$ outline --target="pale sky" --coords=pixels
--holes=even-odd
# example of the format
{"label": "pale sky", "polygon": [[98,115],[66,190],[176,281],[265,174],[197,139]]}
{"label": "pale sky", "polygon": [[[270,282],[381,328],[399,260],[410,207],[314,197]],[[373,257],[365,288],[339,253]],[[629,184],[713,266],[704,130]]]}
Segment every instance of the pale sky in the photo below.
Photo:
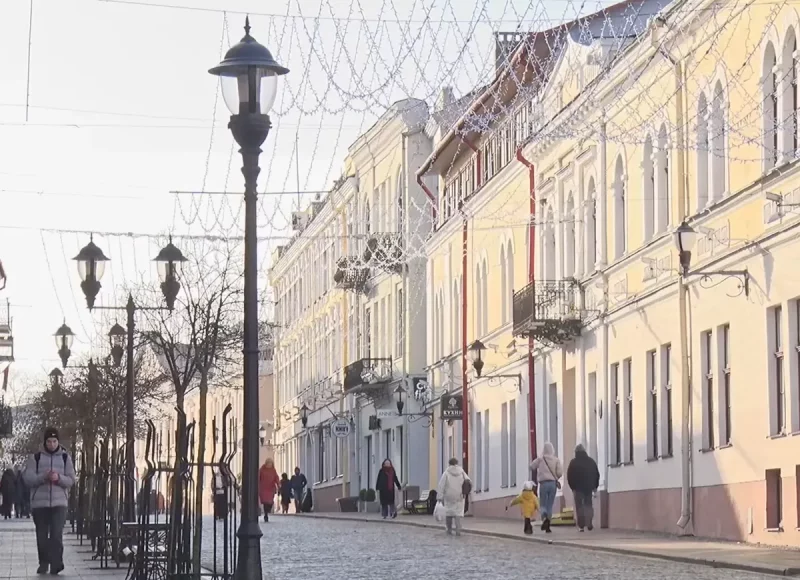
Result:
{"label": "pale sky", "polygon": [[[228,113],[217,91],[217,80],[206,71],[220,61],[220,49],[241,39],[245,11],[251,11],[252,34],[291,70],[279,86],[271,133],[264,148],[260,191],[296,192],[263,198],[259,217],[260,235],[277,237],[260,246],[265,285],[270,250],[292,232],[286,222],[299,201],[295,143],[300,146],[299,190],[327,190],[340,173],[347,147],[393,101],[412,96],[432,103],[441,86],[453,86],[457,96],[488,79],[494,65],[492,31],[536,30],[596,9],[572,0],[242,0],[33,0],[30,64],[28,58],[30,0],[0,1],[0,54],[4,55],[0,76],[0,256],[10,280],[0,299],[11,301],[16,349],[15,373],[42,376],[58,363],[52,334],[65,318],[77,336],[72,356],[89,352],[114,321],[87,312],[73,258],[89,235],[52,230],[110,232],[241,235],[240,196],[179,195],[180,206],[170,191],[242,191],[240,161],[227,128]],[[142,238],[95,235],[95,241],[113,261],[104,278],[100,303],[114,303],[113,288],[140,276],[156,280],[157,274],[149,262],[158,251],[158,242]],[[303,209],[314,196],[303,195]]]}

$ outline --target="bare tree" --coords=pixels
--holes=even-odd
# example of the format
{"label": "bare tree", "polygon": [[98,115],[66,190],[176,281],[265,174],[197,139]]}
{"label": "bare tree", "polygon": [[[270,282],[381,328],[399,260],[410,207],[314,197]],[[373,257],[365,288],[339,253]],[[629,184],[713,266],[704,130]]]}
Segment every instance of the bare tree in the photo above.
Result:
{"label": "bare tree", "polygon": [[[210,248],[204,244],[187,253],[189,261],[184,264],[181,279],[182,288],[174,311],[168,314],[162,311],[149,311],[151,331],[145,334],[170,375],[176,406],[180,411],[176,436],[179,450],[187,445],[185,438],[186,426],[184,413],[186,394],[197,387],[199,391],[199,409],[196,463],[201,466],[205,462],[207,430],[207,398],[211,378],[219,374],[218,380],[224,380],[225,370],[240,357],[242,287],[241,260],[237,247],[221,241]],[[202,541],[203,494],[205,469],[199,466],[195,480],[195,514],[193,548],[193,570],[199,570]],[[180,486],[174,485],[172,491],[172,506],[180,506],[182,502]],[[175,462],[173,480],[177,481],[181,460],[179,452]]]}

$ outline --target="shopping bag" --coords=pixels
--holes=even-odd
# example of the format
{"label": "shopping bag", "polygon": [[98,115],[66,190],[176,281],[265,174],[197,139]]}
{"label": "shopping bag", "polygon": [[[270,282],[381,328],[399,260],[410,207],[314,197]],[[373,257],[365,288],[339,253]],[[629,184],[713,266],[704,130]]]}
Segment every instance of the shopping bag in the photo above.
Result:
{"label": "shopping bag", "polygon": [[436,506],[434,510],[434,517],[437,522],[442,522],[445,518],[445,508],[442,502],[437,502]]}

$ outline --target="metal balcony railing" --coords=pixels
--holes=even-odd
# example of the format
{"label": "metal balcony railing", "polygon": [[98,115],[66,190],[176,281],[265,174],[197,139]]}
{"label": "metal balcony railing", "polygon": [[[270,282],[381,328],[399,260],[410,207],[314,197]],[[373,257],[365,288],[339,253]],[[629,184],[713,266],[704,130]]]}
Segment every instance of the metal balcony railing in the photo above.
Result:
{"label": "metal balcony railing", "polygon": [[344,371],[343,388],[345,393],[367,386],[376,386],[383,385],[391,381],[393,375],[392,362],[391,358],[364,358],[353,362],[344,367]]}
{"label": "metal balcony railing", "polygon": [[554,281],[534,281],[513,294],[513,332],[515,336],[530,337],[547,343],[560,344],[580,335],[582,323],[582,312],[580,306],[580,289],[576,281],[570,279]]}
{"label": "metal balcony railing", "polygon": [[369,275],[368,269],[361,258],[357,256],[347,256],[339,259],[334,274],[334,282],[338,288],[346,290],[352,290],[356,292],[365,292],[367,288],[367,283]]}
{"label": "metal balcony railing", "polygon": [[392,273],[402,273],[405,263],[405,255],[403,239],[400,233],[374,233],[369,236],[366,241],[366,248],[363,255],[363,260],[366,265]]}

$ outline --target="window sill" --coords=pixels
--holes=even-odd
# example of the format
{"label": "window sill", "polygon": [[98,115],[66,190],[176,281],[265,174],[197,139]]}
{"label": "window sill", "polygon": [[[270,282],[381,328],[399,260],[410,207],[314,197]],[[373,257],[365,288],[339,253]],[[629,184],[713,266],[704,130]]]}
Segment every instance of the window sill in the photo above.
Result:
{"label": "window sill", "polygon": [[670,454],[665,454],[660,456],[660,459],[668,459],[673,458],[673,456],[670,452]]}
{"label": "window sill", "polygon": [[646,462],[655,462],[659,460],[660,458],[657,456],[651,456],[653,457],[648,457],[646,460]]}
{"label": "window sill", "polygon": [[624,464],[619,463],[615,463],[617,464],[609,464],[609,466],[607,467],[614,469],[621,467]]}
{"label": "window sill", "polygon": [[783,527],[779,527],[775,528],[765,528],[765,531],[771,533],[780,533],[784,532],[784,531]]}
{"label": "window sill", "polygon": [[625,466],[632,466],[634,465],[634,461],[630,460],[632,461],[624,462],[620,465]]}
{"label": "window sill", "polygon": [[768,436],[767,438],[770,439],[776,439],[785,438],[787,435],[786,431],[781,433],[773,434]]}
{"label": "window sill", "polygon": [[721,450],[730,448],[734,447],[732,443],[726,443],[726,444],[719,446],[719,448],[717,449]]}
{"label": "window sill", "polygon": [[716,449],[712,447],[708,448],[703,448],[699,449],[699,452],[702,453],[710,453],[714,451]]}
{"label": "window sill", "polygon": [[485,488],[483,491],[488,493],[489,492],[489,488]]}
{"label": "window sill", "polygon": [[792,436],[796,436],[800,435],[800,431],[794,431],[789,434]]}
{"label": "window sill", "polygon": [[501,487],[500,485],[501,489],[507,489],[510,487],[507,485],[501,485]]}

